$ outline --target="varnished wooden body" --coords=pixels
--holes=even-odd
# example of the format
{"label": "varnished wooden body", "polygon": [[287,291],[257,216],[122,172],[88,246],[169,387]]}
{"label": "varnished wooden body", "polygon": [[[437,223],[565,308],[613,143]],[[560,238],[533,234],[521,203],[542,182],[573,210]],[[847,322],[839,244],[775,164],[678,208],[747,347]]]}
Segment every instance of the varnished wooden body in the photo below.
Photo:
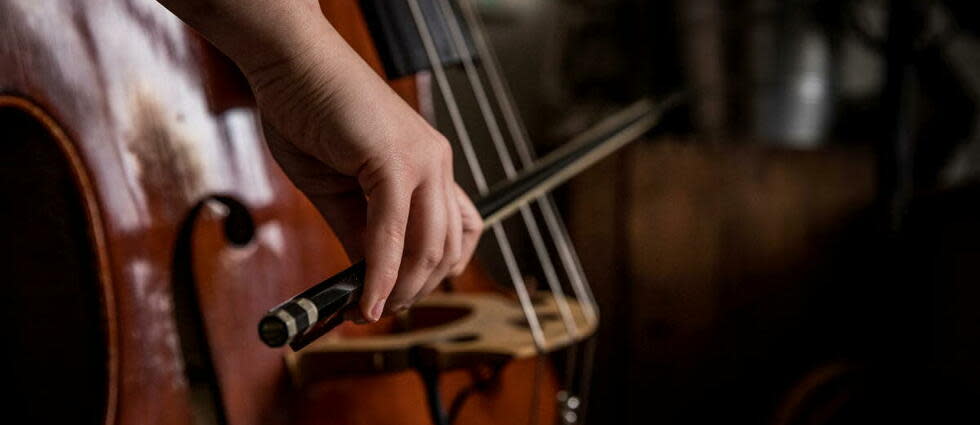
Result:
{"label": "varnished wooden body", "polygon": [[[172,15],[152,0],[98,2],[16,1],[0,4],[4,43],[0,44],[0,107],[25,110],[44,124],[68,159],[86,209],[99,264],[105,332],[108,337],[105,424],[191,424],[191,406],[172,294],[175,285],[195,283],[211,349],[232,424],[278,423],[286,380],[281,372],[281,353],[264,348],[254,337],[254,320],[274,301],[343,266],[346,258],[323,222],[284,177],[264,149],[252,109],[216,110],[202,72],[203,52],[197,39]],[[193,205],[210,194],[226,194],[246,205],[256,224],[255,237],[243,246],[234,246],[219,230],[222,208],[206,208],[193,227],[195,282],[177,282],[173,268],[178,229]]]}
{"label": "varnished wooden body", "polygon": [[[314,382],[300,388],[289,383],[281,350],[267,349],[255,336],[255,325],[267,308],[350,264],[342,249],[322,219],[286,179],[265,150],[255,112],[233,75],[217,65],[222,62],[181,22],[152,0],[71,1],[53,0],[15,0],[0,2],[0,115],[16,111],[38,122],[64,157],[83,206],[99,290],[99,318],[104,334],[104,405],[94,417],[69,418],[84,423],[157,425],[203,423],[221,419],[232,424],[318,423],[429,424],[419,379],[412,371]],[[533,361],[507,365],[492,392],[476,396],[460,414],[460,423],[526,423],[533,388]],[[370,41],[353,0],[323,0],[324,11],[345,37],[378,69]],[[446,374],[442,384],[445,397],[453,396],[474,380],[467,371]],[[421,103],[413,78],[392,85],[413,104]],[[548,396],[538,398],[541,424],[554,422],[553,404]],[[56,410],[60,396],[54,381],[50,399],[35,401]],[[545,368],[541,394],[555,393],[549,369]],[[383,331],[379,328],[340,328],[339,335]],[[217,401],[206,396],[209,383],[217,393]],[[30,285],[55,285],[59,282],[34,282]],[[74,347],[61,347],[68,356]]]}

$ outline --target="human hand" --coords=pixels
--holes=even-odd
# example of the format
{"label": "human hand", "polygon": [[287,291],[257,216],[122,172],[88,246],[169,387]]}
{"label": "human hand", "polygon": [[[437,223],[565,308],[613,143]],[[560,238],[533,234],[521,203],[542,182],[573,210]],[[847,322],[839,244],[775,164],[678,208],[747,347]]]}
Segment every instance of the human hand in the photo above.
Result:
{"label": "human hand", "polygon": [[344,45],[340,50],[326,38],[302,55],[248,72],[260,109],[270,150],[291,180],[306,194],[338,235],[352,259],[365,258],[368,268],[360,305],[360,318],[376,321],[383,313],[402,310],[433,290],[447,276],[460,273],[475,249],[483,225],[473,204],[454,181],[452,151],[447,141],[383,82],[365,63]]}
{"label": "human hand", "polygon": [[377,320],[383,313],[402,310],[433,290],[445,277],[459,274],[472,255],[482,229],[482,220],[472,203],[454,181],[451,149],[447,141],[405,102],[354,52],[321,14],[317,0],[268,1],[264,0],[159,0],[239,64],[254,90],[270,151],[291,180],[310,199],[340,239],[352,260],[364,258],[367,266],[366,279],[356,319]]}
{"label": "human hand", "polygon": [[384,313],[404,309],[436,288],[445,277],[459,274],[474,252],[483,224],[474,205],[454,181],[452,151],[446,139],[400,98],[349,48],[331,43],[329,36],[310,46],[306,53],[289,57],[269,65],[245,70],[257,98],[270,151],[290,178],[313,203],[338,235],[352,259],[365,258],[368,269],[359,308],[359,319],[376,320]]}

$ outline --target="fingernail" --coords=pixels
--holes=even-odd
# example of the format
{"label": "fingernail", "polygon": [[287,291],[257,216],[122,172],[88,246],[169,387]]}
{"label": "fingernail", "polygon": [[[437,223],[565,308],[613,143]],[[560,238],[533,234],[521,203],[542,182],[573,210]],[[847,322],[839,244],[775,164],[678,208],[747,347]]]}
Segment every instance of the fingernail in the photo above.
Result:
{"label": "fingernail", "polygon": [[381,317],[384,307],[386,299],[382,298],[376,302],[371,312],[371,321],[378,321]]}

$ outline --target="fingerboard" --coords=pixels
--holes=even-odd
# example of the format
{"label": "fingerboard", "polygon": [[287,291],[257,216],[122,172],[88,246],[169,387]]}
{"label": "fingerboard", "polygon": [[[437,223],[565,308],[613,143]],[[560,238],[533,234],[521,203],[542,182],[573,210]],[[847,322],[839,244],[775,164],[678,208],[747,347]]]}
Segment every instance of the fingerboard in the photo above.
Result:
{"label": "fingerboard", "polygon": [[[386,75],[389,79],[395,79],[431,69],[432,65],[426,54],[419,30],[406,0],[360,0],[360,5],[372,37],[381,59]],[[437,0],[418,0],[421,11],[425,18],[425,24],[431,33],[438,54],[443,66],[454,66],[460,64],[463,58],[454,47],[447,25],[447,21]],[[463,28],[463,35],[469,47],[467,52],[476,52],[471,35]],[[453,10],[457,20],[461,20],[460,14],[454,4]],[[470,58],[477,62],[475,55],[470,54]]]}

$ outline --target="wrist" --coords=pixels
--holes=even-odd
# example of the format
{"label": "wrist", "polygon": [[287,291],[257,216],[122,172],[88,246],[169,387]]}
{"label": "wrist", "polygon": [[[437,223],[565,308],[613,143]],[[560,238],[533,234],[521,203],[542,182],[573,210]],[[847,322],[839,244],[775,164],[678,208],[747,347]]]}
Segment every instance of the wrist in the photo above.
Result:
{"label": "wrist", "polygon": [[314,0],[275,1],[235,0],[175,1],[160,0],[237,64],[246,74],[274,63],[290,61],[305,54],[321,41],[335,36],[340,37],[323,16],[318,2]]}
{"label": "wrist", "polygon": [[340,98],[343,87],[357,85],[354,80],[361,78],[364,70],[358,68],[360,59],[344,40],[322,17],[323,26],[320,30],[307,32],[305,38],[296,37],[283,46],[266,44],[234,59],[250,84],[256,96],[265,107],[280,108],[301,98],[308,102],[321,99],[314,99],[309,96],[325,98]]}

